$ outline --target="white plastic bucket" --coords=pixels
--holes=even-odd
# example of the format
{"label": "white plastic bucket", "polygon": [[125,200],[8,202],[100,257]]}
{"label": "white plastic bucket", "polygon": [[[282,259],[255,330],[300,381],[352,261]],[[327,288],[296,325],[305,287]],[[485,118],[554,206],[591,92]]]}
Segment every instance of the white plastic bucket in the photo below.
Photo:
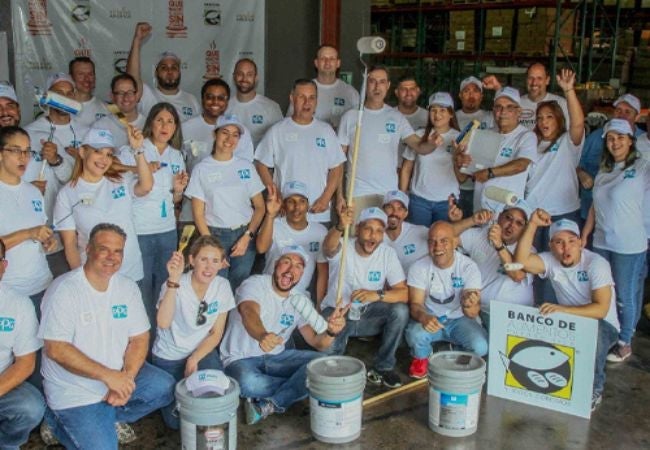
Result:
{"label": "white plastic bucket", "polygon": [[454,437],[469,436],[477,430],[482,387],[485,379],[486,364],[483,359],[472,353],[467,352],[447,351],[434,354],[429,358],[428,369],[429,391],[429,427],[434,431],[442,435]]}
{"label": "white plastic bucket", "polygon": [[176,400],[178,404],[180,415],[181,438],[182,450],[235,450],[237,445],[237,411],[239,404],[240,387],[234,379],[229,377],[230,385],[223,395],[209,393],[195,398],[185,385],[185,379],[178,382],[175,389]]}
{"label": "white plastic bucket", "polygon": [[329,356],[313,360],[307,366],[307,385],[310,395],[310,416],[311,430],[314,437],[321,442],[337,444],[350,442],[358,438],[361,432],[362,412],[362,399],[366,381],[366,368],[362,361],[355,358],[344,356]]}

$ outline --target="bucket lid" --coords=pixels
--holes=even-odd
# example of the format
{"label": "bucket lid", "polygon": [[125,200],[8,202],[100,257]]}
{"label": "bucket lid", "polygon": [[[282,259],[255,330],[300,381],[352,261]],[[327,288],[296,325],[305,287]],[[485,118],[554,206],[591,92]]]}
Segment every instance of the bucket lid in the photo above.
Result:
{"label": "bucket lid", "polygon": [[485,371],[486,365],[484,360],[478,356],[470,352],[450,351],[444,351],[433,354],[429,359],[428,370],[430,375],[434,373],[441,375],[458,377],[469,376],[474,376]]}
{"label": "bucket lid", "polygon": [[366,373],[366,369],[364,363],[358,359],[347,356],[326,356],[311,361],[307,366],[307,376],[311,379],[327,380],[332,381],[347,377],[357,377],[365,379]]}
{"label": "bucket lid", "polygon": [[211,391],[195,397],[190,390],[189,391],[186,385],[186,379],[181,380],[176,384],[175,393],[177,399],[211,399],[225,397],[234,397],[238,398],[240,389],[238,383],[233,378],[229,377],[230,383],[223,395]]}

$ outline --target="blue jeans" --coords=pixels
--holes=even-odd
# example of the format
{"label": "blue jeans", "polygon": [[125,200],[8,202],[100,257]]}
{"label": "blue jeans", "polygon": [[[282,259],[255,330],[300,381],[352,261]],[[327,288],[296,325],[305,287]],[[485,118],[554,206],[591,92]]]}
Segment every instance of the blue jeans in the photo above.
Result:
{"label": "blue jeans", "polygon": [[606,365],[606,357],[610,350],[616,343],[618,339],[618,333],[615,327],[603,319],[598,320],[598,328],[597,345],[595,361],[595,367],[593,387],[593,392],[597,394],[602,394],[606,379],[605,369]]}
{"label": "blue jeans", "polygon": [[444,328],[435,333],[430,332],[425,330],[422,325],[418,322],[411,320],[406,330],[405,337],[414,358],[427,358],[432,352],[432,342],[445,341],[461,346],[464,350],[472,352],[480,356],[485,356],[488,352],[488,340],[487,331],[475,320],[464,316],[456,319],[450,319],[444,324]]}
{"label": "blue jeans", "polygon": [[315,351],[286,349],[277,355],[265,355],[237,360],[228,365],[225,370],[226,374],[237,380],[241,390],[241,396],[245,398],[262,399],[272,402],[277,412],[283,412],[294,403],[307,397],[308,393],[306,386],[306,366],[310,361],[324,355]]}
{"label": "blue jeans", "polygon": [[615,285],[617,312],[621,328],[619,335],[619,340],[627,344],[630,344],[640,317],[643,302],[644,280],[644,271],[646,255],[646,251],[635,254],[622,254],[594,247],[594,251],[605,258],[610,264]]}
{"label": "blue jeans", "polygon": [[45,419],[60,443],[68,449],[114,450],[118,448],[118,440],[114,425],[118,422],[132,423],[152,412],[169,404],[174,400],[173,391],[175,381],[173,377],[164,371],[145,362],[135,380],[136,388],[126,405],[119,407],[114,407],[104,402],[58,410],[46,409]]}
{"label": "blue jeans", "polygon": [[137,282],[142,294],[144,305],[153,330],[155,330],[156,318],[156,304],[160,295],[162,284],[167,280],[168,276],[166,265],[172,254],[177,248],[177,233],[175,229],[170,231],[156,234],[138,235],[138,242],[141,250],[143,262],[144,278]]}
{"label": "blue jeans", "polygon": [[[178,360],[168,360],[160,358],[153,354],[152,357],[152,364],[170,374],[177,382],[183,379],[187,358]],[[223,370],[223,367],[217,347],[198,362],[198,370],[212,369],[219,370]],[[177,414],[174,414],[175,402],[174,402],[162,408],[161,411],[165,424],[170,428],[175,429],[180,429],[180,420]],[[172,389],[173,396],[175,385]]]}
{"label": "blue jeans", "polygon": [[[220,270],[218,274],[228,279],[233,291],[250,275],[255,259],[256,254],[255,245],[255,240],[251,239],[245,254],[238,257],[232,257],[228,256],[229,267]],[[230,254],[232,248],[239,238],[243,235],[247,228],[247,224],[243,226],[235,229],[209,227],[211,234],[218,238],[225,251],[226,255]]]}
{"label": "blue jeans", "polygon": [[31,431],[38,426],[42,419],[46,408],[44,399],[40,392],[33,386],[27,382],[24,382],[0,397],[0,450],[19,450],[19,446],[27,442]]}
{"label": "blue jeans", "polygon": [[[379,371],[393,370],[396,362],[395,353],[401,342],[404,331],[409,319],[409,309],[407,303],[390,303],[378,301],[365,304],[360,320],[355,321],[347,320],[345,327],[336,338],[330,348],[325,351],[329,354],[340,355],[345,353],[349,337],[358,337],[382,335],[380,346],[376,353],[374,360],[374,368]],[[335,309],[328,307],[323,310],[323,317],[328,318]]]}
{"label": "blue jeans", "polygon": [[408,221],[414,224],[429,227],[436,221],[441,220],[448,221],[448,201],[431,201],[411,193],[409,196],[410,200],[409,204]]}

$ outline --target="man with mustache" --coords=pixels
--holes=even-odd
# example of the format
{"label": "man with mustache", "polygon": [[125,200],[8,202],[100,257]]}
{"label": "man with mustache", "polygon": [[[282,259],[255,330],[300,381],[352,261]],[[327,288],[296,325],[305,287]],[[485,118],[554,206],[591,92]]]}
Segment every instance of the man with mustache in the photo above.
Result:
{"label": "man with mustache", "polygon": [[[575,222],[564,218],[551,224],[551,216],[545,210],[537,209],[533,214],[520,239],[515,252],[515,261],[524,265],[524,271],[549,279],[557,297],[557,303],[543,303],[540,307],[540,312],[545,315],[557,312],[573,314],[598,320],[598,330],[595,369],[592,397],[592,412],[601,403],[605,382],[605,366],[608,352],[617,342],[620,327],[616,312],[614,284],[610,265],[603,257],[583,247],[578,226]],[[550,226],[550,251],[535,255],[530,251],[537,227]]]}
{"label": "man with mustache", "polygon": [[318,335],[291,304],[290,296],[303,293],[296,287],[310,258],[301,246],[287,246],[282,249],[272,275],[253,275],[242,283],[235,293],[237,308],[231,312],[221,347],[221,354],[226,373],[238,381],[241,391],[241,396],[246,398],[245,411],[247,424],[254,424],[274,413],[282,413],[294,403],[307,397],[306,378],[306,365],[312,360],[323,355],[315,351],[284,348],[295,327],[299,330],[306,342],[315,349],[323,350],[329,347],[345,325],[345,309],[338,309],[328,318],[326,330]]}
{"label": "man with mustache", "polygon": [[12,85],[8,83],[0,83],[0,128],[10,126],[19,126],[21,118],[21,112],[16,93]]}
{"label": "man with mustache", "polygon": [[321,305],[324,316],[336,313],[338,304],[354,307],[353,316],[348,315],[348,320],[346,326],[336,339],[330,350],[332,354],[344,354],[349,337],[365,337],[381,334],[380,346],[376,353],[373,366],[368,372],[368,381],[377,385],[382,384],[390,388],[400,387],[402,383],[398,374],[394,369],[396,361],[395,354],[408,320],[407,291],[404,272],[395,251],[383,242],[387,219],[386,214],[380,209],[375,207],[367,208],[360,213],[356,228],[356,238],[348,241],[346,250],[345,270],[341,300],[336,298],[342,251],[341,237],[345,226],[351,226],[354,215],[353,208],[349,207],[344,209],[340,216],[338,225],[330,229],[323,243],[323,251],[329,262],[329,282],[327,294]]}

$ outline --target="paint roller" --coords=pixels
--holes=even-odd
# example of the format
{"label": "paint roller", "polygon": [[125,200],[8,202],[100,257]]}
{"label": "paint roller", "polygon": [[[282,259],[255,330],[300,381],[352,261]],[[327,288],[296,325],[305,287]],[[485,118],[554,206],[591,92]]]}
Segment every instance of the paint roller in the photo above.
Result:
{"label": "paint roller", "polygon": [[290,296],[289,301],[296,311],[314,330],[318,334],[323,333],[327,328],[327,323],[323,317],[317,312],[312,303],[310,298],[302,294],[294,294]]}
{"label": "paint roller", "polygon": [[499,187],[493,186],[487,186],[484,191],[485,197],[496,202],[502,203],[508,206],[513,206],[517,203],[519,199],[517,195],[513,192]]}

